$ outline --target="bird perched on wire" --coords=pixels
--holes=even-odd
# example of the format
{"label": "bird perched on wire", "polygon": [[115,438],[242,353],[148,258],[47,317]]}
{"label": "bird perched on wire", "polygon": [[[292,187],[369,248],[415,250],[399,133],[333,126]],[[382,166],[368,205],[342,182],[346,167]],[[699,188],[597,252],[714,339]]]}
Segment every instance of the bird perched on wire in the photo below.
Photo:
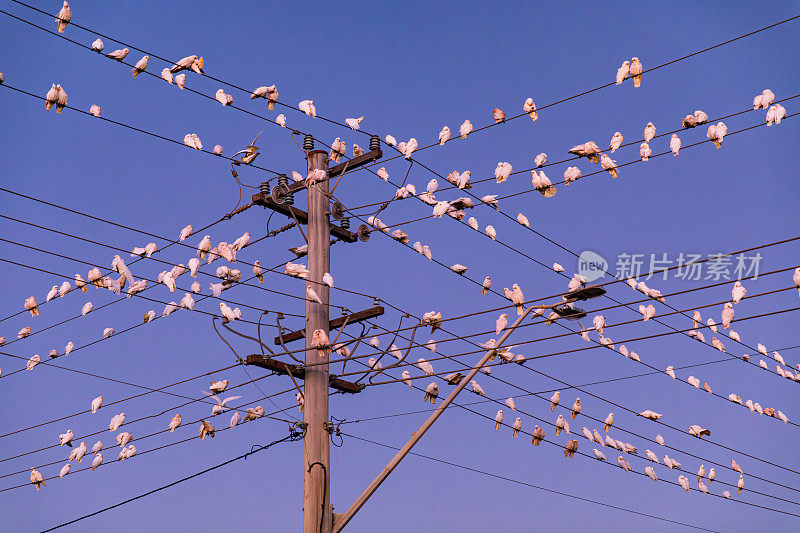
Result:
{"label": "bird perched on wire", "polygon": [[631,65],[630,61],[625,60],[622,64],[617,70],[616,75],[616,84],[619,85],[627,78],[629,77],[630,71],[630,65]]}
{"label": "bird perched on wire", "polygon": [[438,396],[439,391],[438,386],[435,382],[431,382],[425,389],[424,398],[424,402],[429,402],[434,405]]}
{"label": "bird perched on wire", "polygon": [[298,107],[302,112],[313,118],[316,118],[316,109],[314,105],[313,100],[304,100],[298,103]]}
{"label": "bird perched on wire", "polygon": [[131,72],[133,78],[136,78],[140,73],[145,71],[147,68],[149,60],[149,55],[144,55],[135,65]]}
{"label": "bird perched on wire", "polygon": [[364,119],[364,115],[360,117],[356,118],[347,118],[346,117],[345,122],[351,129],[355,130],[359,130],[361,121]]}
{"label": "bird perched on wire", "polygon": [[643,71],[643,66],[638,57],[632,57],[630,67],[630,75],[633,79],[635,87],[640,87],[641,83],[641,79]]}
{"label": "bird perched on wire", "polygon": [[30,475],[30,482],[35,485],[37,492],[40,488],[40,486],[44,486],[46,485],[44,481],[43,475],[38,471],[33,468],[32,467]]}
{"label": "bird perched on wire", "polygon": [[466,137],[473,131],[473,126],[469,119],[466,119],[459,128],[459,132],[463,140],[467,138]]}
{"label": "bird perched on wire", "polygon": [[61,9],[54,20],[58,23],[57,28],[59,33],[64,33],[64,32],[72,17],[72,13],[68,2],[64,1]]}
{"label": "bird perched on wire", "polygon": [[130,50],[127,47],[122,49],[118,49],[111,52],[107,54],[107,57],[118,61],[122,61],[128,54]]}
{"label": "bird perched on wire", "polygon": [[215,429],[213,425],[205,420],[201,420],[201,426],[199,430],[201,441],[204,440],[207,435],[213,438],[215,435]]}

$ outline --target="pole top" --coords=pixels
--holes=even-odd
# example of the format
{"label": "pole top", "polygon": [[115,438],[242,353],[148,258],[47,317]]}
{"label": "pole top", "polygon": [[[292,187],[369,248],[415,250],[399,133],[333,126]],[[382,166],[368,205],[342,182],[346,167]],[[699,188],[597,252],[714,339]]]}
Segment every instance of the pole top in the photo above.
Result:
{"label": "pole top", "polygon": [[329,153],[325,150],[312,150],[308,152],[309,157],[310,156],[314,154],[322,154],[326,155]]}

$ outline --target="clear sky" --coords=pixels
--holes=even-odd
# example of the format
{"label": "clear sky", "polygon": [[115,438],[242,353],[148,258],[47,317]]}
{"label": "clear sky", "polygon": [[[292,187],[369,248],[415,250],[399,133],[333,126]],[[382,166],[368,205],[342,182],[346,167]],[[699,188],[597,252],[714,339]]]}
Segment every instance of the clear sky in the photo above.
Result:
{"label": "clear sky", "polygon": [[[572,3],[569,8],[527,3],[277,4],[194,2],[105,3],[73,1],[73,21],[170,59],[202,54],[207,73],[244,87],[276,84],[284,103],[313,99],[319,114],[337,120],[365,115],[361,129],[429,145],[445,123],[455,132],[467,117],[477,127],[490,123],[494,107],[516,116],[528,96],[541,106],[611,81],[621,62],[637,55],[648,68],[797,14],[800,3]],[[549,200],[534,192],[500,201],[507,214],[525,213],[535,230],[577,253],[592,249],[616,269],[619,254],[708,256],[798,236],[797,119],[729,136],[718,151],[709,143],[621,168],[619,180],[602,173],[576,182]],[[0,88],[0,157],[3,187],[172,239],[188,223],[199,229],[237,206],[239,192],[225,161],[71,111],[45,113],[43,101]],[[474,180],[491,176],[498,161],[509,161],[516,170],[531,167],[538,152],[561,161],[571,146],[593,139],[604,149],[615,130],[635,142],[649,121],[662,133],[678,128],[682,117],[700,108],[713,119],[748,109],[754,95],[769,87],[779,99],[799,93],[798,20],[653,72],[635,89],[630,81],[542,110],[535,124],[527,116],[420,153],[418,160],[441,174],[470,169]],[[74,472],[48,482],[38,493],[31,485],[0,493],[2,530],[41,530],[181,478],[287,435],[286,422],[263,420],[147,454],[142,452],[194,435],[209,406],[155,393],[0,439],[0,489],[26,483],[32,465],[49,478],[57,474],[69,452],[62,446],[8,459],[52,444],[69,428],[79,437],[103,429],[115,413],[148,419],[125,426],[141,455],[91,472]],[[208,149],[219,143],[231,155],[261,131],[259,166],[285,172],[304,169],[305,161],[286,130],[144,75],[34,28],[0,15],[0,69],[9,85],[44,96],[51,83],[61,83],[78,109],[100,104],[103,116],[177,140],[194,131]],[[530,437],[492,429],[497,405],[486,402],[469,407],[489,418],[451,407],[416,448],[424,454],[536,485],[713,530],[797,530],[799,518],[691,492],[579,456],[567,460],[555,445],[530,446]],[[732,452],[633,415],[582,393],[583,413],[602,419],[614,410],[616,424],[651,439],[659,432],[674,451],[617,430],[610,434],[640,448],[628,458],[639,473],[650,463],[660,478],[676,481],[678,473],[642,459],[645,448],[674,457],[691,473],[705,461],[742,464],[748,487],[797,504],[746,492],[733,498],[800,514],[798,491],[746,476],[754,475],[797,488],[797,427],[780,423],[669,379],[662,374],[585,387],[588,392],[633,409],[663,412],[663,422],[681,429],[699,423]],[[354,531],[505,531],[602,529],[672,531],[678,526],[411,456],[405,460],[347,528]],[[297,530],[302,522],[302,444],[291,442],[72,526],[73,531]],[[181,311],[56,360],[57,365],[157,388],[230,365],[236,360],[212,330],[209,315]],[[434,309],[446,318],[505,305],[503,300],[382,235],[374,234],[368,243],[334,245],[332,265],[336,286],[376,296],[417,316]],[[566,289],[566,279],[446,217],[402,226],[446,265],[462,263],[474,280],[490,275],[497,289],[519,283],[528,298],[556,294]],[[0,380],[0,435],[84,410],[98,394],[108,403],[140,393],[142,389],[42,365]],[[98,340],[106,326],[119,331],[140,323],[144,312],[164,305],[134,297],[2,348],[21,358]],[[799,419],[797,384],[733,360],[677,372],[680,379],[692,374],[724,396],[733,392]],[[0,213],[128,250],[157,239],[0,192]],[[393,451],[345,436],[342,447],[331,449],[332,504],[343,512],[393,455]],[[649,372],[647,368],[602,348],[537,359],[528,366],[574,385]],[[331,400],[331,414],[349,421],[423,409],[422,392],[392,383]],[[269,112],[263,100],[190,73],[186,85],[211,96],[221,87],[234,96],[234,104],[271,119],[282,112],[294,126],[329,143],[337,136],[366,148],[367,137],[281,107]],[[2,238],[108,267],[116,251],[2,218]],[[547,265],[559,261],[571,275],[577,258],[482,205],[467,215],[496,228],[499,240]],[[725,355],[679,334],[627,343],[645,362],[660,369],[722,359]],[[92,288],[43,305],[39,317],[22,314],[0,322],[0,334],[12,340],[24,325],[36,332],[78,313],[87,300],[97,307],[114,300],[112,293]],[[19,311],[28,295],[41,301],[62,278],[5,262],[0,267],[1,319]],[[796,311],[735,323],[743,342],[772,350],[799,345]],[[418,414],[341,425],[343,432],[401,447],[426,417]],[[555,420],[546,402],[482,373],[478,380],[490,398],[515,397],[523,430]],[[242,285],[223,294],[239,304],[287,312],[286,329],[302,329],[303,301]],[[364,170],[345,175],[335,193],[349,208],[387,200],[396,190]],[[295,229],[241,251],[239,258],[271,267],[289,259],[302,238]],[[206,231],[217,242],[264,235],[268,211],[255,207]],[[91,267],[0,241],[0,257],[70,276]],[[797,307],[797,292],[789,290],[741,301],[736,318]],[[530,391],[550,391],[560,384],[514,364],[495,368],[492,375]],[[232,391],[241,406],[292,387],[288,378],[271,376]],[[728,300],[732,283],[667,299],[678,310]],[[210,379],[229,379],[233,387],[251,378],[238,367],[171,387],[173,393],[198,398]],[[762,272],[798,265],[796,242],[760,250]],[[507,194],[530,189],[527,172],[474,186],[473,195]],[[529,357],[591,346],[572,335],[516,348]],[[392,204],[379,218],[390,224],[430,214],[430,208],[412,199]],[[613,340],[668,333],[670,328],[651,321],[608,329]],[[446,324],[449,331],[462,335],[491,330],[498,311]],[[743,282],[751,295],[791,286],[791,271]],[[713,279],[686,280],[670,276],[646,282],[666,294],[709,284]],[[291,391],[258,404],[286,419],[298,416]],[[443,355],[475,350],[464,342],[441,343],[449,335],[419,330],[417,340],[436,339]],[[304,283],[269,273],[263,286],[300,297]],[[54,19],[7,1],[0,8],[53,30]],[[567,331],[538,324],[512,334],[513,344]],[[764,122],[764,109],[725,119],[729,132]],[[357,310],[373,306],[371,299],[334,291],[331,303]],[[179,300],[192,280],[184,274],[174,295],[160,285],[145,294],[160,301]],[[167,266],[151,259],[132,266],[134,276],[153,279]],[[174,246],[152,257],[186,264],[193,250]],[[433,175],[414,164],[407,178],[421,192]],[[603,312],[609,324],[641,317],[624,307]],[[187,424],[173,433],[135,440],[165,428],[176,411]],[[402,181],[409,164],[400,158],[385,165],[394,182]],[[712,493],[739,479],[735,473],[718,467]],[[255,169],[240,169],[242,183],[255,185],[272,174]],[[86,442],[104,441],[107,464],[118,455],[108,430]],[[639,299],[627,286],[614,284],[608,295],[622,302]],[[64,35],[89,45],[97,36],[70,25]],[[638,159],[638,143],[611,155],[620,163]],[[254,353],[255,343],[225,334],[240,354]],[[684,146],[705,139],[703,127],[680,133]],[[0,358],[3,376],[24,366],[23,359]],[[375,322],[393,330],[402,315],[392,310]],[[662,320],[677,330],[692,326],[686,317],[671,315]],[[749,350],[722,336],[729,353],[739,356]],[[261,334],[272,339],[276,315],[269,313]],[[780,352],[791,367],[800,361],[800,349]],[[567,163],[545,169],[552,181],[560,180]],[[668,150],[668,136],[651,142],[654,154]],[[603,429],[580,414],[571,426]],[[218,313],[217,300],[207,299],[196,308]],[[600,168],[584,160],[573,163],[586,174]],[[458,368],[454,362],[434,361],[436,372]],[[721,304],[701,310],[719,322]],[[590,310],[615,304],[603,298],[585,305]],[[244,319],[256,322],[260,312],[244,307]],[[235,329],[252,336],[256,327],[241,322]],[[592,444],[577,436],[580,452],[591,453]],[[563,389],[562,404],[571,405],[576,393]],[[54,15],[61,2],[36,4]],[[227,414],[211,419],[217,428],[227,427]],[[798,109],[797,98],[784,103],[789,115]],[[151,57],[150,72],[169,66]],[[547,440],[566,443],[547,426]],[[433,355],[417,347],[408,359]],[[441,191],[437,199],[455,199],[454,191]],[[269,229],[288,223],[276,214]],[[107,52],[123,46],[104,38]],[[602,448],[615,465],[619,452]],[[459,402],[480,399],[466,390]],[[200,275],[204,295],[212,278]],[[436,378],[443,395],[451,387]],[[671,309],[655,302],[659,315]]]}

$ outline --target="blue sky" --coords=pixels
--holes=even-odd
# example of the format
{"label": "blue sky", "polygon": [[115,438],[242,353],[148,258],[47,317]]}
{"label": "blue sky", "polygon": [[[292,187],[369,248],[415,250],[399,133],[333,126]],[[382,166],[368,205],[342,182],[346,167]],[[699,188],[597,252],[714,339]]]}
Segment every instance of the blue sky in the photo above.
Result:
{"label": "blue sky", "polygon": [[[495,106],[517,115],[528,96],[541,106],[612,80],[620,62],[635,55],[651,67],[796,14],[798,2],[773,4],[577,4],[570,10],[524,3],[271,5],[149,2],[118,4],[73,2],[73,21],[168,58],[203,55],[207,73],[244,87],[277,84],[283,103],[313,99],[319,114],[337,120],[364,115],[362,129],[429,144],[446,123],[454,132],[467,117],[478,127],[489,122]],[[615,266],[618,254],[716,254],[797,236],[796,121],[730,136],[719,151],[708,144],[621,168],[619,180],[603,174],[577,181],[547,201],[535,192],[500,201],[505,213],[525,212],[533,228],[575,252],[594,250]],[[187,223],[200,228],[232,210],[240,194],[224,161],[69,111],[45,113],[43,102],[5,89],[0,100],[3,187],[173,239]],[[443,174],[470,169],[474,179],[490,176],[499,160],[524,170],[540,151],[559,161],[571,146],[594,138],[603,148],[616,130],[632,142],[651,120],[660,133],[678,128],[682,117],[700,108],[712,118],[748,109],[754,95],[769,87],[779,99],[798,93],[796,21],[645,75],[640,89],[626,82],[542,111],[534,124],[527,116],[419,154],[419,161]],[[44,96],[52,82],[66,87],[71,107],[101,106],[103,116],[178,140],[195,131],[208,149],[218,143],[232,154],[261,131],[259,166],[282,171],[301,170],[306,163],[287,131],[146,76],[131,78],[129,69],[3,15],[0,19],[0,69],[9,85]],[[595,500],[716,530],[796,530],[794,517],[680,490],[579,456],[567,461],[555,446],[530,447],[529,437],[513,439],[509,427],[495,433],[491,420],[452,407],[417,446],[420,453]],[[617,529],[667,531],[676,526],[409,456],[347,528],[355,531],[576,529],[599,523]],[[283,445],[71,527],[75,531],[140,530],[297,529],[302,521],[302,453],[300,443]],[[0,509],[7,530],[43,529],[178,479],[286,435],[286,423],[261,420],[218,434],[47,483],[41,492],[27,486],[2,493]],[[154,388],[233,364],[236,359],[212,331],[208,315],[183,311],[58,359],[57,364]],[[375,296],[416,315],[435,309],[447,317],[501,306],[504,302],[378,233],[367,243],[335,245],[331,269],[337,286]],[[679,429],[695,423],[712,429],[713,441],[792,468],[797,430],[658,375],[588,387],[589,392],[639,411],[652,408]],[[464,263],[475,280],[490,275],[498,289],[518,282],[529,299],[564,291],[566,279],[446,218],[402,226],[445,264]],[[1,380],[0,434],[76,412],[101,393],[109,403],[142,390],[41,365]],[[0,459],[53,444],[68,427],[79,436],[102,429],[117,411],[136,418],[167,411],[159,417],[129,425],[136,438],[165,428],[180,398],[151,394],[122,404],[0,439]],[[619,426],[725,465],[734,457],[748,473],[796,487],[798,474],[754,460],[632,416],[584,394],[582,412],[601,418],[614,409]],[[2,350],[26,358],[73,341],[80,346],[97,339],[105,328],[126,329],[159,304],[132,299],[10,345]],[[687,369],[722,395],[733,393],[779,408],[797,421],[795,384],[738,361]],[[0,192],[1,213],[128,250],[155,239]],[[347,437],[331,453],[333,506],[341,513],[390,459],[392,451]],[[538,360],[529,366],[574,385],[639,373],[647,368],[597,348]],[[331,399],[331,414],[349,421],[422,409],[422,393],[394,383]],[[366,137],[285,108],[268,111],[263,102],[211,80],[188,74],[187,86],[212,96],[221,86],[234,95],[234,104],[269,118],[285,112],[289,125],[330,143],[336,136],[366,146]],[[578,267],[575,257],[481,205],[469,214],[497,229],[498,239],[546,264],[560,262],[570,274]],[[2,219],[3,238],[106,266],[117,251]],[[661,368],[717,360],[719,351],[673,334],[630,344],[646,363]],[[38,318],[22,315],[0,322],[0,334],[12,339],[23,325],[37,330],[79,313],[84,302],[112,302],[112,294],[94,288],[44,305]],[[62,278],[3,263],[1,318],[17,312],[30,294],[40,300]],[[796,311],[743,322],[734,327],[750,347],[761,341],[769,350],[798,345]],[[426,417],[418,414],[342,425],[349,433],[400,447]],[[349,208],[387,199],[395,189],[363,170],[344,177],[335,193]],[[255,207],[206,231],[217,242],[264,235],[267,211]],[[239,257],[271,266],[287,261],[303,237],[293,230],[244,250]],[[62,274],[86,273],[88,266],[2,242],[2,257]],[[249,305],[303,315],[303,301],[248,287],[235,287],[224,296]],[[520,410],[551,421],[547,404],[482,374],[478,380],[491,398],[516,397]],[[794,290],[741,301],[736,307],[737,319],[798,306]],[[515,365],[495,368],[493,375],[532,391],[549,391],[559,384]],[[68,451],[55,448],[0,463],[0,476],[65,458]],[[729,299],[729,285],[667,299],[678,310]],[[764,271],[797,265],[797,242],[761,250]],[[588,346],[575,335],[519,347],[528,357]],[[430,207],[407,199],[380,213],[385,223],[429,215]],[[531,188],[525,172],[500,185],[490,181],[474,187],[473,194],[508,194]],[[669,332],[663,325],[641,322],[608,330],[613,340]],[[197,434],[196,424],[133,443],[140,452]],[[491,329],[497,312],[449,323],[448,330],[463,335]],[[745,282],[750,295],[790,286],[791,274],[785,273]],[[671,277],[647,282],[667,294],[711,283]],[[676,457],[692,473],[701,461],[619,433],[617,438]],[[535,325],[512,335],[512,344],[564,332],[560,327]],[[264,287],[302,296],[303,283],[270,273]],[[6,1],[1,8],[54,30],[53,19]],[[747,487],[797,502],[796,492],[748,477]],[[372,306],[371,299],[334,291],[332,303],[356,310]],[[763,122],[763,109],[725,120],[730,132]],[[796,513],[799,506],[744,492],[739,499]],[[257,383],[267,395],[292,387],[284,377],[266,377]],[[201,378],[169,389],[196,399],[210,378]],[[154,279],[166,266],[151,260],[133,266],[134,275]],[[166,262],[187,263],[192,251],[175,246],[156,255]],[[292,393],[259,403],[269,412],[294,405]],[[414,164],[407,179],[421,191],[432,175]],[[208,415],[208,405],[194,404],[180,410],[186,422]],[[271,175],[256,169],[241,169],[241,181],[254,186]],[[637,319],[635,312],[618,308],[603,313],[610,323]],[[401,159],[385,164],[394,181],[402,181],[409,164]],[[250,379],[239,367],[212,376],[238,384]],[[616,283],[608,294],[622,302],[637,299],[628,287]],[[237,406],[264,396],[253,384],[243,386]],[[65,35],[89,45],[97,36],[70,25]],[[463,341],[440,344],[441,353],[453,354],[474,349]],[[705,138],[705,127],[680,133],[684,146]],[[612,154],[619,163],[639,158],[636,145]],[[3,376],[23,366],[24,360],[2,357]],[[28,481],[24,473],[0,478],[0,489]],[[166,302],[179,299],[161,285],[147,294]],[[394,329],[401,315],[393,310],[376,322]],[[227,336],[241,354],[256,349],[249,341]],[[691,326],[685,317],[668,316],[663,320],[678,330]],[[486,403],[470,407],[492,418],[499,406]],[[551,180],[560,180],[566,164],[547,168]],[[791,366],[800,361],[800,350],[781,352]],[[653,152],[668,150],[668,136],[652,142]],[[111,462],[114,434],[101,434]],[[41,468],[46,477],[57,475],[62,463]],[[656,466],[657,475],[674,481],[678,474]],[[218,304],[211,298],[197,307],[215,313]],[[736,484],[736,475],[718,470],[718,479]],[[302,329],[302,319],[288,317],[286,328]],[[640,473],[647,464],[640,455],[630,460]],[[606,299],[588,303],[589,310],[614,304]],[[55,14],[61,3],[46,2],[39,7]],[[437,372],[457,367],[450,361],[437,361]],[[720,304],[702,312],[719,320]],[[237,324],[236,330],[254,335],[251,324]],[[256,322],[259,313],[245,308],[244,318]],[[579,438],[579,451],[591,453],[591,444]],[[525,431],[538,422],[521,414]],[[562,403],[572,403],[575,393],[564,390]],[[168,66],[151,58],[150,72]],[[288,222],[276,214],[270,230]],[[747,349],[725,342],[735,356]],[[584,174],[598,168],[580,160]],[[411,358],[430,355],[416,348]],[[224,428],[227,414],[213,421]],[[793,114],[797,99],[784,105]],[[478,399],[465,391],[462,402]]]}

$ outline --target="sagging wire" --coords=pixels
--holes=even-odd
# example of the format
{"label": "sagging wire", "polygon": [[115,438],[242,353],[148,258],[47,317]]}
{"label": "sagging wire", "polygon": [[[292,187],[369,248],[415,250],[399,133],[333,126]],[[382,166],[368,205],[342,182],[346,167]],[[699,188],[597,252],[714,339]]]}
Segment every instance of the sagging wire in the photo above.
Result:
{"label": "sagging wire", "polygon": [[[240,364],[244,364],[244,361],[232,346],[224,338],[219,332],[216,327],[215,322],[217,318],[216,316],[212,316],[212,326],[215,332],[218,336],[228,347],[234,354]],[[228,329],[230,328],[225,328]]]}
{"label": "sagging wire", "polygon": [[[326,428],[330,435],[330,441],[333,446],[338,447],[343,447],[343,438],[342,433],[340,429],[341,424],[345,423],[347,418],[339,419],[333,416],[330,416],[332,422],[328,423]],[[339,439],[338,445],[333,437],[338,437]]]}
{"label": "sagging wire", "polygon": [[[378,216],[377,215],[381,212],[387,208],[393,202],[398,199],[397,194],[393,198],[383,203],[379,208],[372,216],[373,218]],[[411,159],[411,164],[410,164],[400,188],[404,187],[408,179],[408,177],[415,161]]]}

